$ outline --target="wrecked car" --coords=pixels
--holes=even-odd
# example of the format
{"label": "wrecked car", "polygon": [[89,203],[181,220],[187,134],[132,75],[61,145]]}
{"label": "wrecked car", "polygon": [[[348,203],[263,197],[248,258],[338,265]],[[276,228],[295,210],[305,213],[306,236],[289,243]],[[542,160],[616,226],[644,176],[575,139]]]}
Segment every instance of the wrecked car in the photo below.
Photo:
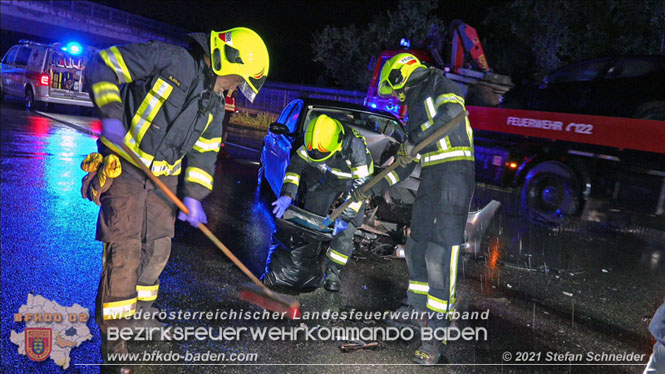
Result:
{"label": "wrecked car", "polygon": [[[375,166],[375,176],[381,170],[392,163],[401,143],[405,140],[405,128],[403,123],[391,113],[368,108],[355,104],[311,98],[298,98],[288,104],[266,134],[260,156],[259,185],[265,182],[275,196],[279,198],[284,177],[290,158],[303,143],[303,132],[307,123],[321,114],[325,114],[356,130],[364,136],[373,158]],[[403,255],[395,244],[404,243],[408,232],[411,206],[414,202],[419,183],[420,166],[418,164],[411,176],[389,189],[382,195],[373,197],[366,205],[364,224],[356,231],[356,240],[371,246],[381,246],[384,253],[399,257]],[[481,210],[470,213],[467,222],[465,248],[467,252],[477,253],[484,231],[500,204],[494,200]],[[316,171],[308,170],[309,174],[303,175],[299,185],[299,191],[295,206],[303,207],[305,191],[322,176]],[[315,221],[323,219],[308,212],[309,219]],[[302,210],[299,210],[296,216],[302,218]],[[310,228],[321,230],[314,223]],[[284,219],[294,216],[286,214]],[[305,222],[301,218],[298,224]]]}

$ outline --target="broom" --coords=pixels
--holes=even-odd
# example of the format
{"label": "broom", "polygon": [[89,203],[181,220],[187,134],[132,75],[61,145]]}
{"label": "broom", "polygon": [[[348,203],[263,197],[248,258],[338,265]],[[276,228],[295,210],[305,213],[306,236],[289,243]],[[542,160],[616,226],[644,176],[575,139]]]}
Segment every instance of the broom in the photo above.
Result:
{"label": "broom", "polygon": [[[291,319],[295,319],[300,317],[300,305],[298,301],[289,297],[283,295],[279,295],[267,288],[203,223],[199,223],[198,227],[229,259],[246,275],[252,280],[253,284],[245,285],[241,285],[239,297],[241,299],[269,310],[284,314]],[[121,144],[122,149],[130,156],[136,165],[153,181],[180,210],[189,216],[189,211],[179,198],[161,181],[156,177],[138,157],[133,151],[128,148],[125,144]]]}
{"label": "broom", "polygon": [[[463,111],[437,130],[415,146],[411,152],[411,157],[414,158],[420,151],[445,135],[457,125],[460,121],[468,116],[468,111]],[[370,181],[361,186],[363,192],[368,192],[373,186],[377,184],[391,172],[400,166],[398,162],[394,162],[387,167]],[[352,199],[347,199],[344,203],[334,210],[329,217],[326,217],[322,223],[322,227],[330,226],[337,218],[353,201]]]}

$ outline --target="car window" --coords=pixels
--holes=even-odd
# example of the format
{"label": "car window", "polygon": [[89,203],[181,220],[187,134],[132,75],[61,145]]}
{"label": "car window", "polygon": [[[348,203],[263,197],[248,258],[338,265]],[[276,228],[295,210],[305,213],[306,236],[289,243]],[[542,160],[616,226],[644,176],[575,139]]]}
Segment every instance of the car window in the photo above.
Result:
{"label": "car window", "polygon": [[605,60],[596,62],[574,65],[560,70],[550,75],[547,79],[547,83],[560,83],[573,82],[590,81],[596,78],[607,63]]}
{"label": "car window", "polygon": [[324,114],[332,118],[339,120],[342,124],[365,128],[372,131],[390,136],[396,139],[400,142],[404,140],[404,132],[398,120],[390,117],[377,115],[372,113],[352,110],[346,110],[334,108],[314,108],[309,111],[304,122],[304,126],[319,115]]}
{"label": "car window", "polygon": [[13,63],[17,52],[19,48],[18,47],[14,47],[10,49],[3,58],[2,63],[7,64],[11,64]]}
{"label": "car window", "polygon": [[31,48],[22,46],[24,47],[20,47],[19,51],[17,53],[14,64],[18,65],[27,65],[27,63],[31,53]]}
{"label": "car window", "polygon": [[607,74],[606,79],[633,78],[639,77],[653,73],[657,71],[659,67],[656,61],[635,59],[629,59],[617,61],[617,63],[609,69]]}

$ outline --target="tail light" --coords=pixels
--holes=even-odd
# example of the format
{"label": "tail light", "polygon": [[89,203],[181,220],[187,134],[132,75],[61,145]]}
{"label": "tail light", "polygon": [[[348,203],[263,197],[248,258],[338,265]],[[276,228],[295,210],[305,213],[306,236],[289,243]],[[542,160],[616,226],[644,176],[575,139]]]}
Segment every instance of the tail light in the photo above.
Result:
{"label": "tail light", "polygon": [[40,84],[45,86],[49,86],[49,80],[50,80],[48,75],[44,74],[40,76]]}

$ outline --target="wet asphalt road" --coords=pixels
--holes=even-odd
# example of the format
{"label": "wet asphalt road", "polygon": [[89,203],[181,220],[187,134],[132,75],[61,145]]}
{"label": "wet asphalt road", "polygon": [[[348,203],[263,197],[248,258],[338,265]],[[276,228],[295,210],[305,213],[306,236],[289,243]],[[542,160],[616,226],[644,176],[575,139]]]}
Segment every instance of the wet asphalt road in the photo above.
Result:
{"label": "wet asphalt road", "polygon": [[[444,349],[447,366],[425,369],[410,365],[410,356],[418,345],[417,340],[382,342],[378,350],[340,353],[338,341],[255,341],[247,337],[238,341],[130,342],[130,351],[243,353],[259,355],[254,365],[209,365],[185,366],[147,365],[135,368],[138,373],[245,372],[331,373],[404,372],[495,373],[640,373],[653,344],[647,332],[648,319],[665,297],[665,241],[660,233],[633,227],[611,228],[577,221],[562,230],[551,231],[524,223],[514,207],[515,195],[490,188],[477,187],[473,205],[477,209],[493,198],[505,203],[484,238],[481,253],[460,260],[458,293],[460,310],[489,312],[489,320],[459,320],[460,326],[483,327],[488,331],[487,341],[456,341]],[[99,132],[99,123],[61,110],[54,115],[77,126],[73,127],[20,109],[18,105],[3,103],[1,123],[1,310],[2,371],[6,373],[54,373],[63,371],[50,360],[38,364],[16,353],[16,346],[9,341],[10,330],[22,331],[24,326],[13,321],[13,316],[31,291],[66,306],[77,303],[94,313],[94,301],[101,267],[102,245],[94,241],[97,206],[80,198],[81,160],[95,149],[95,137],[86,132]],[[275,226],[269,207],[274,198],[268,189],[256,189],[257,153],[228,145],[229,158],[219,158],[213,194],[204,202],[211,230],[258,276],[263,272],[270,238]],[[161,277],[160,296],[155,305],[164,311],[258,310],[237,298],[237,286],[247,280],[200,232],[178,222],[170,261]],[[344,271],[342,292],[333,295],[323,290],[297,295],[304,311],[340,310],[383,311],[397,308],[405,294],[407,275],[404,261],[366,256],[355,257]],[[234,320],[196,321],[175,318],[169,324],[182,327],[295,327],[299,326],[344,327],[386,326],[381,321],[361,320]],[[545,361],[546,352],[571,353],[633,353],[646,355],[639,365],[587,366],[595,362],[557,365]],[[72,350],[69,372],[98,373],[100,337],[94,320],[87,323],[95,338]],[[514,366],[517,352],[541,352],[541,361]],[[252,136],[233,130],[229,142],[251,146],[259,135]],[[503,361],[504,351],[514,355],[512,360]]]}

